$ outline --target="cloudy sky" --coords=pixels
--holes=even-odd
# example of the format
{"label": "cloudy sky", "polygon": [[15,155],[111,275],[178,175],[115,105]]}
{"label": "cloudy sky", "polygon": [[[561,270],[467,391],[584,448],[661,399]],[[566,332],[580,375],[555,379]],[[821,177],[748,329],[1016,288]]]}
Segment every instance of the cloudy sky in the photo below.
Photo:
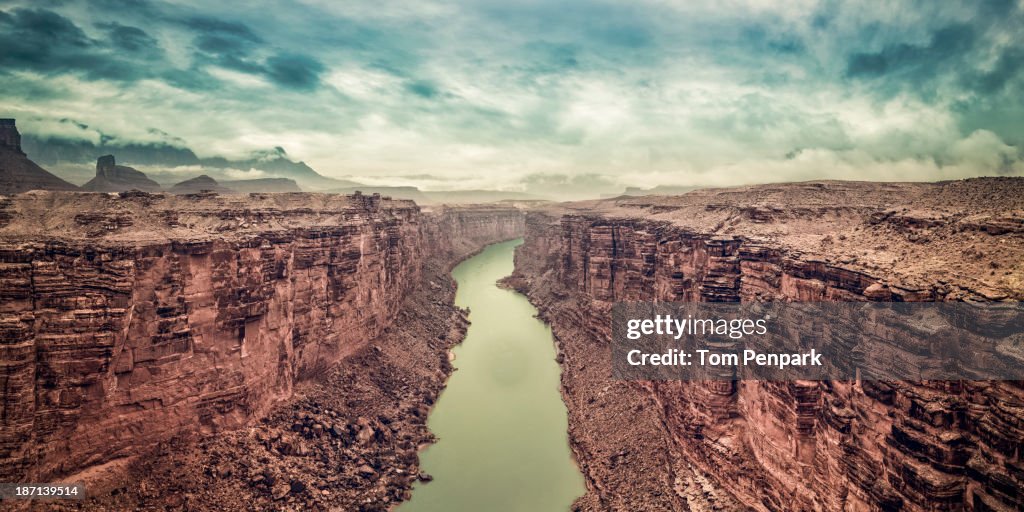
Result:
{"label": "cloudy sky", "polygon": [[849,2],[802,0],[625,1],[515,0],[389,2],[385,0],[226,1],[159,2],[154,0],[0,1],[0,117],[16,117],[22,130],[36,135],[182,144],[205,156],[239,157],[279,145],[326,175],[435,188],[619,188],[623,186],[714,185],[824,178],[930,180],[977,175],[1024,175],[1024,0]]}

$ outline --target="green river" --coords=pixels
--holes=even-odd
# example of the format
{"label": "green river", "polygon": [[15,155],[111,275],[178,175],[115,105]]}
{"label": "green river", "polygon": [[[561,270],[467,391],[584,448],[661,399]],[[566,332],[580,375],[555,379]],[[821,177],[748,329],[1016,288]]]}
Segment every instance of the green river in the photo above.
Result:
{"label": "green river", "polygon": [[457,266],[452,273],[458,284],[456,304],[470,308],[470,324],[465,341],[454,349],[454,371],[427,422],[440,441],[421,452],[421,469],[434,477],[432,483],[417,483],[411,500],[396,509],[400,512],[524,511],[567,511],[574,499],[584,493],[584,482],[569,449],[567,435],[567,415],[560,393],[560,372],[550,328],[532,315],[537,312],[522,294],[496,287],[495,281],[513,272],[513,250],[522,240],[494,244]]}

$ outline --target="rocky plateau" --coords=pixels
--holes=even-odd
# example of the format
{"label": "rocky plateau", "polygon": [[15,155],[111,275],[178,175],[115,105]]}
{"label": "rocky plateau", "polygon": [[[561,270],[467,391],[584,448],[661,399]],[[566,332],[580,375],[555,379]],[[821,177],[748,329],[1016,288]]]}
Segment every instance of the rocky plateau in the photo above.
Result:
{"label": "rocky plateau", "polygon": [[988,178],[936,183],[811,182],[697,191],[674,197],[635,197],[547,206],[528,213],[525,242],[516,253],[516,274],[506,282],[528,294],[554,328],[563,367],[563,394],[570,413],[570,441],[587,481],[589,492],[575,504],[579,510],[1024,510],[1024,386],[1019,382],[936,381],[922,382],[757,381],[629,382],[611,379],[610,308],[616,301],[1019,301],[1024,295],[1024,179]]}

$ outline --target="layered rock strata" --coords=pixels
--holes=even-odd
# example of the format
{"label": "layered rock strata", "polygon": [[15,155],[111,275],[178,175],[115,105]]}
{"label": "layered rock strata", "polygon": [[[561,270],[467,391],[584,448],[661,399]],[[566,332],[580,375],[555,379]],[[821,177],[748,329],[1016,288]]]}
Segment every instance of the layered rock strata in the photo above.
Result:
{"label": "layered rock strata", "polygon": [[[489,208],[484,216],[467,211],[423,213],[413,202],[388,200],[377,196],[340,196],[316,194],[255,194],[245,197],[221,197],[214,194],[170,195],[133,192],[114,195],[32,192],[5,201],[0,207],[0,303],[2,406],[0,418],[0,473],[5,481],[48,481],[142,453],[172,438],[235,429],[263,416],[276,404],[293,396],[297,383],[317,375],[381,335],[397,316],[404,298],[420,284],[425,258],[452,258],[479,244],[516,237],[524,227],[519,210]],[[461,246],[446,239],[451,229],[460,232]]]}
{"label": "layered rock strata", "polygon": [[[735,508],[765,510],[1014,510],[1024,509],[1024,465],[1024,387],[1018,382],[621,382],[610,379],[610,307],[616,301],[868,301],[1019,300],[1024,296],[1024,179],[982,179],[934,184],[813,183],[702,191],[675,198],[634,198],[566,205],[528,215],[526,240],[517,253],[514,285],[527,291],[554,328],[563,352],[565,397],[570,411],[570,436],[591,490],[577,505],[583,509],[682,509]],[[628,482],[643,474],[633,492]]]}
{"label": "layered rock strata", "polygon": [[455,283],[449,276],[450,261],[430,257],[423,262],[422,285],[410,291],[394,321],[380,337],[359,348],[322,375],[300,386],[292,399],[275,406],[263,420],[241,429],[159,444],[154,456],[134,459],[104,481],[90,481],[91,498],[78,503],[65,503],[67,510],[177,510],[200,511],[247,510],[308,510],[383,511],[411,497],[411,490],[420,473],[418,447],[435,440],[426,425],[429,408],[435,402],[451,372],[448,350],[463,338],[468,323],[465,311],[454,306]]}

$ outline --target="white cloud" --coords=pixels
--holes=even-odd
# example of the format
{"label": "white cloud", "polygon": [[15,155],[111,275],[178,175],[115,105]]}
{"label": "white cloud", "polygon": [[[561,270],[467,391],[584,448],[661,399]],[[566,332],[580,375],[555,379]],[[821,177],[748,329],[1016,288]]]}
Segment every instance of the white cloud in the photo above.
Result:
{"label": "white cloud", "polygon": [[[100,132],[125,140],[152,142],[167,140],[155,127],[181,139],[200,156],[248,157],[254,152],[278,146],[328,176],[358,176],[372,183],[413,183],[432,188],[438,181],[397,175],[439,174],[462,188],[517,188],[524,177],[540,172],[577,176],[592,173],[613,176],[618,185],[725,184],[773,180],[827,178],[888,179],[937,179],[1001,172],[1020,173],[1020,148],[995,125],[964,134],[962,108],[977,97],[953,75],[928,91],[886,89],[887,82],[856,81],[846,76],[847,56],[856,51],[877,51],[893,44],[927,45],[938,26],[977,21],[977,6],[874,6],[864,3],[830,4],[809,0],[786,3],[752,0],[693,2],[648,0],[620,5],[432,1],[398,6],[361,0],[343,3],[309,0],[280,6],[265,0],[253,9],[238,9],[236,4],[192,2],[186,12],[244,24],[262,39],[258,59],[282,50],[306,52],[326,66],[320,90],[298,92],[282,89],[255,73],[246,73],[196,58],[197,35],[176,23],[121,15],[122,22],[142,27],[163,45],[169,70],[210,81],[193,87],[158,75],[132,82],[88,78],[72,73],[35,74],[17,71],[0,81],[43,84],[58,92],[45,99],[26,101],[30,95],[0,99],[0,108],[19,118],[24,130],[96,141]],[[1018,43],[1012,30],[985,32],[989,46],[977,65],[991,72],[999,52]],[[62,11],[98,38],[91,15],[80,5]],[[90,130],[59,122],[64,117],[89,124]]]}

